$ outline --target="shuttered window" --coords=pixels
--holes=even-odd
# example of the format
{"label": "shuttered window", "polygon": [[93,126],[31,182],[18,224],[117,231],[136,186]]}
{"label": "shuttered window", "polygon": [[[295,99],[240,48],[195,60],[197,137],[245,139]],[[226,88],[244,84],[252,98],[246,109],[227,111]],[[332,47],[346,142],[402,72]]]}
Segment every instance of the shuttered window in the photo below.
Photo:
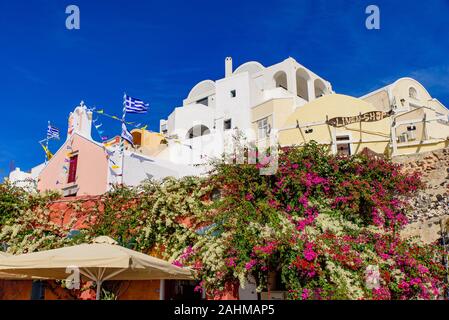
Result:
{"label": "shuttered window", "polygon": [[68,178],[68,183],[72,183],[75,182],[76,178],[77,167],[78,155],[75,155],[70,158],[70,162]]}
{"label": "shuttered window", "polygon": [[257,122],[258,128],[258,138],[260,139],[264,139],[269,136],[270,126],[268,121],[268,117],[265,117]]}

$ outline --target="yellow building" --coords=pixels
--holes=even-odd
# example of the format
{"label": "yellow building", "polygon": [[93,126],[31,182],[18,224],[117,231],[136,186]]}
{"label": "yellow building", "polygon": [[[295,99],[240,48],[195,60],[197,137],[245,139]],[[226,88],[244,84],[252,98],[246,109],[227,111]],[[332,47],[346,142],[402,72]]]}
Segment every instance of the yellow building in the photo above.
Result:
{"label": "yellow building", "polygon": [[[151,156],[155,156],[167,147],[165,138],[163,134],[149,131],[141,128],[137,128],[130,131],[133,137],[134,148],[125,140],[125,147],[127,150],[132,149],[132,151],[142,153],[140,154]],[[104,143],[105,145],[112,146],[120,143],[120,138],[121,137],[117,136]]]}
{"label": "yellow building", "polygon": [[165,138],[163,134],[149,131],[144,129],[132,129],[131,132],[136,150],[137,151],[145,155],[154,156],[158,154],[167,147],[166,143],[167,143]]}
{"label": "yellow building", "polygon": [[353,97],[337,94],[333,94],[321,97],[303,106],[293,110],[293,101],[286,99],[276,99],[254,107],[252,111],[254,121],[253,126],[257,132],[259,140],[263,142],[263,131],[260,124],[260,118],[263,114],[268,121],[268,126],[278,131],[279,146],[300,146],[313,140],[320,144],[329,146],[329,150],[335,153],[354,154],[361,151],[366,147],[377,153],[388,154],[388,148],[390,141],[390,118],[387,114],[376,109],[369,103]]}
{"label": "yellow building", "polygon": [[444,148],[449,146],[449,110],[436,99],[432,97],[422,84],[411,78],[401,78],[394,82],[360,98],[370,103],[378,110],[387,111],[392,109],[395,113],[392,133],[392,151],[393,155],[406,154],[410,154],[434,150]]}
{"label": "yellow building", "polygon": [[313,140],[322,145],[327,145],[332,153],[355,154],[367,148],[377,153],[391,156],[423,152],[449,147],[449,110],[436,99],[431,97],[425,88],[416,80],[409,78],[402,78],[390,85],[359,98],[338,94],[331,94],[320,97],[300,107],[296,106],[293,98],[276,98],[255,106],[251,109],[252,125],[259,146],[267,145],[267,138],[270,132],[278,132],[278,141],[281,146],[303,145]]}

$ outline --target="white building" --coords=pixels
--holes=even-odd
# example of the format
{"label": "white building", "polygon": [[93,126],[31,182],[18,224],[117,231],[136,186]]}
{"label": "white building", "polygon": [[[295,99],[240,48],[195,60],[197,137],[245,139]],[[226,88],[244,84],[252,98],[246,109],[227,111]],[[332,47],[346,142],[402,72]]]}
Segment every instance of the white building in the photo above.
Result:
{"label": "white building", "polygon": [[[160,121],[160,131],[173,139],[178,139],[177,143],[171,142],[168,149],[158,155],[176,162],[194,164],[205,163],[212,157],[220,156],[223,151],[223,136],[232,129],[238,129],[243,132],[250,132],[256,119],[253,119],[252,112],[253,108],[270,100],[287,98],[293,100],[291,112],[321,96],[333,93],[331,84],[300,64],[294,59],[290,57],[283,61],[269,67],[265,67],[258,62],[253,61],[245,63],[233,70],[232,60],[229,56],[225,61],[225,77],[216,81],[210,80],[201,81],[192,88],[180,107],[175,108],[168,118]],[[250,139],[255,137],[248,134]]]}
{"label": "white building", "polygon": [[43,163],[33,168],[28,172],[21,171],[21,169],[17,167],[15,170],[10,172],[8,179],[9,182],[18,187],[21,187],[27,190],[32,191],[36,190],[38,176],[46,164]]}

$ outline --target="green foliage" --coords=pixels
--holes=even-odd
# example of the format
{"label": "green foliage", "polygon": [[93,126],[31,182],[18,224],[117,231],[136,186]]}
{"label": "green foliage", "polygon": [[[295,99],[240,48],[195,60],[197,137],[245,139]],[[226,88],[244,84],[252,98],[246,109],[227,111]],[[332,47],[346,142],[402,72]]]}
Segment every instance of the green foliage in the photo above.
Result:
{"label": "green foliage", "polygon": [[57,199],[59,197],[58,193],[53,192],[44,194],[30,193],[23,189],[24,188],[17,187],[12,184],[8,182],[3,182],[5,183],[0,184],[0,227],[12,220],[16,219],[24,209],[33,208],[38,206],[49,201]]}

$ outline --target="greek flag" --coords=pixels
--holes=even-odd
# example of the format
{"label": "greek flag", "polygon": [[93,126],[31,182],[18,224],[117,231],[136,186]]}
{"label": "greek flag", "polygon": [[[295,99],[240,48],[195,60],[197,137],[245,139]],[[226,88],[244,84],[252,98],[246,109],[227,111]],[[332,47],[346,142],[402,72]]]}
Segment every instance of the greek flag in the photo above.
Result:
{"label": "greek flag", "polygon": [[59,139],[59,129],[49,124],[47,130],[47,139],[51,139],[54,138]]}
{"label": "greek flag", "polygon": [[122,138],[128,142],[134,147],[132,134],[127,130],[125,123],[122,123],[122,129],[121,138]]}
{"label": "greek flag", "polygon": [[124,97],[124,111],[125,113],[129,113],[142,114],[147,112],[148,110],[148,104],[144,103],[144,101],[142,100],[131,97],[125,94]]}

